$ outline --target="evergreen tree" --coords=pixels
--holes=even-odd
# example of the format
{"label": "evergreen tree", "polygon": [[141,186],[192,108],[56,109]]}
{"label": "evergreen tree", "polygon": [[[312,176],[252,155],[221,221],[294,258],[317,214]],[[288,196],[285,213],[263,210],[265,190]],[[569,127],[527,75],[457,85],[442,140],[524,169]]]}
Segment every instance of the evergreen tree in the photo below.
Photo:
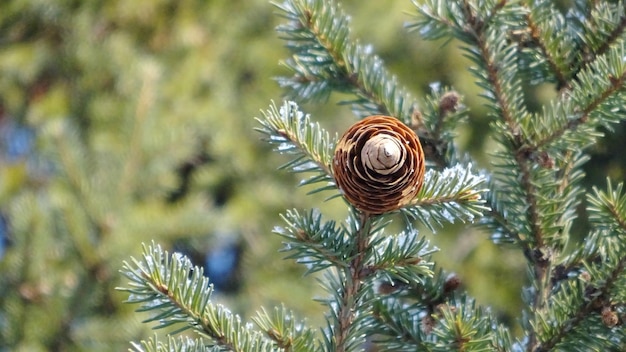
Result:
{"label": "evergreen tree", "polygon": [[[369,115],[392,115],[418,133],[429,165],[418,193],[400,206],[379,211],[359,203],[379,191],[354,196],[352,188],[336,189],[346,172],[332,155],[345,143],[320,127],[292,101],[262,111],[259,130],[277,151],[291,157],[282,169],[311,175],[301,183],[314,186],[312,191],[349,199],[347,219],[342,224],[329,220],[317,210],[289,210],[282,214],[284,224],[274,230],[286,243],[282,251],[312,272],[323,271],[321,283],[329,295],[320,301],[326,309],[327,325],[318,332],[286,308],[262,309],[249,325],[222,306],[211,302],[211,282],[182,255],[170,254],[154,243],[145,246],[142,258],[126,263],[122,273],[131,280],[126,289],[131,303],[139,304],[158,328],[172,325],[197,332],[197,340],[186,338],[151,339],[135,344],[135,350],[223,349],[241,351],[263,350],[328,351],[379,350],[481,351],[621,351],[626,349],[626,198],[622,183],[608,180],[605,188],[584,189],[582,182],[589,149],[625,117],[626,40],[626,16],[622,2],[575,2],[564,12],[551,1],[513,1],[431,0],[414,3],[417,14],[408,28],[428,39],[453,38],[461,45],[488,109],[490,135],[497,143],[490,166],[480,170],[455,143],[454,128],[468,116],[458,92],[438,88],[429,96],[415,99],[384,66],[382,60],[349,35],[349,18],[336,3],[322,0],[288,0],[276,5],[286,22],[277,28],[292,54],[284,63],[292,75],[278,79],[290,100],[321,103],[334,91],[351,95],[346,102],[360,119]],[[435,250],[418,228],[436,229],[458,221],[478,224],[498,246],[512,246],[527,259],[528,279],[522,293],[525,307],[519,315],[524,334],[518,338],[485,307],[479,305],[460,286],[460,278],[437,267],[431,256]],[[556,91],[555,98],[539,109],[532,109],[525,92],[546,83]],[[579,243],[573,235],[579,217],[585,217],[590,227]],[[402,224],[398,232],[392,224]]]}
{"label": "evergreen tree", "polygon": [[[282,66],[291,72],[278,80],[288,100],[261,110],[256,128],[278,154],[268,159],[252,130],[244,105],[262,106],[272,91],[248,86],[261,69],[258,62],[272,38],[247,39],[266,25],[271,8],[264,2],[112,2],[8,2],[0,5],[0,151],[0,220],[0,350],[119,350],[131,344],[134,350],[306,350],[621,351],[626,349],[625,198],[619,172],[593,167],[588,158],[600,144],[622,148],[616,128],[624,115],[626,13],[621,1],[600,1],[414,0],[416,16],[408,26],[412,37],[451,42],[462,49],[485,107],[474,107],[467,87],[444,88],[432,83],[430,95],[413,91],[417,81],[404,71],[398,80],[369,46],[354,40],[349,18],[336,2],[325,0],[287,0],[275,5],[282,22],[277,31],[291,53]],[[454,274],[443,263],[449,247],[438,253],[431,233],[471,225],[498,247],[519,252],[527,266],[522,309],[512,324],[465,291],[466,276]],[[352,125],[355,134],[339,139],[343,129],[322,129],[320,108],[340,96],[362,122],[369,115],[390,115],[398,120],[377,119],[390,134],[405,135],[397,120],[420,135],[422,149],[411,143],[400,181],[410,192],[386,193],[385,182],[368,182],[368,175],[351,173],[346,163],[333,161],[336,149],[351,154],[366,133]],[[277,249],[280,240],[288,260],[275,265],[276,254],[253,260],[247,297],[224,306],[220,290],[237,288],[237,281],[220,275],[220,267],[204,263],[230,263],[245,250],[239,236],[229,233],[244,219],[251,233],[260,233],[282,220],[274,235],[251,241],[253,245]],[[314,201],[335,198],[310,210],[301,210],[304,201],[295,196],[280,220],[272,216],[280,200],[291,198],[291,176],[269,171],[281,157],[292,176],[308,175],[302,182]],[[299,265],[325,289],[325,297],[309,304],[326,311],[324,327],[302,312],[303,300],[315,295],[307,290],[313,280],[294,280],[289,265]],[[460,125],[483,131],[475,137],[495,141],[487,162],[463,149],[457,132]],[[257,305],[261,284],[275,285],[284,282],[274,299],[286,303],[270,309]],[[121,276],[115,274],[124,258],[139,251],[139,242],[145,242],[143,256],[124,263]],[[213,248],[221,237],[228,253],[203,252],[208,240]],[[587,187],[589,177],[612,175],[602,186]],[[448,83],[446,72],[428,69],[430,78]],[[150,326],[167,328],[151,338],[145,337]],[[265,201],[257,207],[249,200],[255,196]],[[247,323],[250,306],[259,312]],[[465,106],[486,113],[482,119]],[[416,64],[410,74],[425,70]],[[549,99],[535,99],[549,90]]]}
{"label": "evergreen tree", "polygon": [[[234,257],[234,271],[223,277],[221,292],[229,291],[230,306],[245,314],[248,305],[258,307],[270,293],[259,288],[256,298],[237,299],[255,286],[255,281],[242,279],[245,263],[253,254],[259,264],[248,272],[260,282],[277,275],[269,270],[281,257],[256,254],[279,245],[279,240],[255,243],[246,239],[279,221],[277,214],[288,197],[277,192],[289,175],[274,178],[272,165],[255,161],[267,159],[270,150],[241,119],[254,114],[265,101],[255,90],[278,94],[279,88],[270,79],[279,53],[268,53],[262,43],[275,38],[273,29],[265,22],[273,13],[265,0],[216,2],[175,0],[134,2],[105,0],[101,1],[0,1],[0,351],[120,351],[128,348],[130,341],[151,333],[115,288],[124,282],[118,272],[124,259],[141,250],[141,243],[153,239],[168,248],[184,249],[195,261],[215,273],[219,247]],[[300,275],[291,266],[274,283],[282,286]],[[266,199],[264,209],[253,213],[246,210],[257,207],[259,197]],[[240,44],[248,42],[249,57],[239,55]],[[253,107],[242,106],[238,100],[243,92]],[[232,11],[255,15],[229,18]],[[276,297],[289,303],[289,294]]]}

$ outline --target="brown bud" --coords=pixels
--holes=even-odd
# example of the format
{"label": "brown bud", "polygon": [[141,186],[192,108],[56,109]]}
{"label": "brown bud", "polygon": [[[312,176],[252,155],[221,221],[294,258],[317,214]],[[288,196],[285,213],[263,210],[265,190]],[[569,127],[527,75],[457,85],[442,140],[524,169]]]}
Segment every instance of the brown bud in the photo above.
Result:
{"label": "brown bud", "polygon": [[438,315],[443,315],[443,313],[447,310],[448,310],[452,313],[455,313],[457,309],[456,308],[455,306],[451,306],[446,303],[440,303],[434,307],[434,312]]}
{"label": "brown bud", "polygon": [[585,282],[590,282],[591,280],[591,276],[587,271],[583,271],[578,275],[579,279]]}
{"label": "brown bud", "polygon": [[614,311],[609,307],[603,307],[601,313],[602,322],[603,322],[605,326],[611,328],[619,324],[619,318],[615,311]]}
{"label": "brown bud", "polygon": [[423,123],[423,117],[420,111],[415,107],[411,115],[411,119],[410,126],[413,130],[417,130]]}
{"label": "brown bud", "polygon": [[441,115],[445,114],[449,112],[455,112],[457,108],[460,97],[458,93],[454,91],[450,91],[443,94],[439,101],[439,108]]}
{"label": "brown bud", "polygon": [[399,290],[401,285],[397,285],[395,282],[391,281],[383,281],[378,284],[377,290],[379,294],[384,295],[388,295],[393,293]]}
{"label": "brown bud", "polygon": [[436,321],[431,315],[427,314],[421,320],[421,329],[423,333],[427,335],[431,333],[436,325]]}
{"label": "brown bud", "polygon": [[462,282],[458,275],[454,273],[450,273],[446,278],[443,287],[444,294],[448,294],[453,292],[454,291],[459,288]]}
{"label": "brown bud", "polygon": [[554,168],[555,164],[554,160],[547,152],[543,151],[542,153],[541,151],[537,157],[537,160],[540,166],[544,167],[542,168],[550,169]]}
{"label": "brown bud", "polygon": [[333,169],[336,183],[343,193],[348,202],[363,212],[375,215],[396,210],[410,202],[416,196],[422,185],[424,176],[425,166],[423,151],[417,136],[411,129],[395,118],[387,116],[378,115],[368,117],[351,126],[344,134],[337,144],[333,161]]}

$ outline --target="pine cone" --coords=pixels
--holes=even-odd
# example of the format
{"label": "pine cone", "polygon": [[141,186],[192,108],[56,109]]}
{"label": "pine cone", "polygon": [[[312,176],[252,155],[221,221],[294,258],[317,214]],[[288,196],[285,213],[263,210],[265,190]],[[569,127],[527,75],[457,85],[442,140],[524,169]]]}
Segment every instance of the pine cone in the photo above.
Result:
{"label": "pine cone", "polygon": [[416,195],[422,186],[425,168],[424,155],[418,137],[411,129],[395,118],[387,116],[375,115],[366,118],[356,123],[347,130],[339,141],[334,154],[333,167],[335,180],[338,186],[343,192],[345,198],[355,207],[363,212],[375,215],[395,210],[409,203]]}

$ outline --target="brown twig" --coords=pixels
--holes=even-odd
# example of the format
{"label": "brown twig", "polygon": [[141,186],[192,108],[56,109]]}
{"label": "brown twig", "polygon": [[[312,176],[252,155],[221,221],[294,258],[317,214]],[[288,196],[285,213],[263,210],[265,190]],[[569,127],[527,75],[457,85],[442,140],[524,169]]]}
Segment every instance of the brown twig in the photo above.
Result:
{"label": "brown twig", "polygon": [[565,74],[556,63],[555,57],[551,55],[545,43],[541,38],[541,30],[531,15],[532,11],[528,11],[526,18],[530,32],[530,35],[533,41],[537,46],[545,58],[548,65],[555,76],[557,82],[557,86],[561,89],[569,89],[569,82]]}
{"label": "brown twig", "polygon": [[339,305],[337,314],[338,320],[334,335],[336,340],[335,347],[335,352],[345,352],[346,350],[350,331],[354,321],[356,308],[360,302],[357,301],[361,290],[363,280],[366,272],[365,257],[369,243],[370,235],[371,216],[366,213],[361,213],[359,230],[355,233],[356,248],[354,254],[347,272],[347,278]]}

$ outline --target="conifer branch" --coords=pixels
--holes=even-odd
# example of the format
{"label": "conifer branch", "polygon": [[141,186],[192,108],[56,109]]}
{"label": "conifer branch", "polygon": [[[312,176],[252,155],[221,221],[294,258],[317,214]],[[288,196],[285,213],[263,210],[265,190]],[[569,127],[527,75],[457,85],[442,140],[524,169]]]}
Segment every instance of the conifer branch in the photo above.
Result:
{"label": "conifer branch", "polygon": [[132,349],[129,351],[142,352],[221,352],[224,350],[220,347],[215,346],[213,347],[207,347],[205,343],[202,339],[192,339],[188,337],[179,337],[177,338],[170,335],[169,334],[166,342],[161,342],[156,335],[147,340],[143,340],[138,343],[132,343]]}
{"label": "conifer branch", "polygon": [[433,84],[431,93],[426,97],[424,106],[421,112],[414,111],[411,125],[408,125],[419,135],[426,158],[434,162],[436,166],[440,169],[451,166],[452,160],[455,156],[454,132],[457,127],[468,118],[468,110],[461,102],[461,95],[455,91],[444,88],[443,89],[437,84]]}
{"label": "conifer branch", "polygon": [[[540,323],[547,337],[533,345],[529,345],[529,351],[538,352],[546,352],[551,350],[556,346],[571,339],[570,334],[575,331],[587,320],[591,317],[600,315],[602,309],[620,303],[614,299],[617,282],[626,275],[626,247],[623,243],[623,239],[626,232],[626,197],[623,192],[623,182],[614,189],[609,180],[606,193],[594,188],[594,195],[588,195],[590,219],[592,223],[597,229],[597,240],[593,241],[598,247],[585,248],[577,257],[583,261],[583,265],[579,270],[585,271],[589,279],[576,281],[570,284],[564,284],[553,301],[568,301],[567,295],[572,296],[571,307],[563,313],[564,308],[554,305],[540,316]],[[555,326],[546,327],[546,321],[553,321],[560,322]],[[606,248],[614,248],[618,254],[607,254]],[[552,315],[559,314],[559,319]],[[581,289],[582,282],[586,282]]]}
{"label": "conifer branch", "polygon": [[394,350],[404,348],[408,349],[411,348],[416,351],[428,350],[430,346],[427,336],[430,331],[424,332],[422,320],[419,315],[424,311],[419,303],[410,305],[405,303],[393,296],[386,299],[380,300],[375,303],[372,321],[373,329],[380,335],[379,339],[382,347],[386,347],[390,350]]}
{"label": "conifer branch", "polygon": [[352,256],[349,267],[345,270],[346,280],[343,292],[339,294],[340,299],[338,303],[337,312],[337,325],[333,327],[333,335],[335,339],[333,351],[340,352],[351,351],[350,345],[355,342],[350,340],[354,321],[356,318],[357,307],[363,303],[359,298],[363,296],[361,292],[363,286],[363,282],[367,275],[365,261],[366,255],[370,239],[370,231],[372,223],[371,217],[366,214],[360,214],[358,230],[355,234],[355,250]]}
{"label": "conifer branch", "polygon": [[491,192],[488,194],[492,197],[486,202],[491,210],[486,214],[488,215],[481,220],[482,224],[493,230],[492,240],[496,243],[506,243],[512,241],[517,244],[521,245],[524,253],[529,253],[530,249],[528,242],[523,240],[520,233],[506,217],[501,209],[495,208],[500,203],[493,199],[495,193]]}
{"label": "conifer branch", "polygon": [[[579,72],[579,80],[572,83],[572,102],[578,104],[569,111],[565,111],[571,117],[561,121],[561,125],[552,129],[550,134],[532,143],[532,150],[538,150],[544,148],[556,142],[566,134],[575,133],[577,129],[586,124],[591,124],[594,128],[601,122],[589,118],[596,115],[603,116],[608,115],[601,111],[603,105],[618,93],[624,90],[626,86],[626,64],[621,62],[626,51],[623,44],[611,50],[606,57],[597,59],[587,70]],[[609,119],[602,121],[602,125],[610,129],[610,123],[615,123],[626,118],[626,111],[618,111],[612,112]],[[595,72],[603,72],[607,75],[603,82],[594,82]],[[582,130],[581,135],[588,130]]]}
{"label": "conifer branch", "polygon": [[440,271],[435,277],[428,278],[418,285],[398,285],[394,290],[380,289],[381,298],[374,302],[373,312],[369,324],[378,336],[380,347],[385,350],[431,350],[435,351],[466,350],[510,351],[512,347],[512,341],[506,329],[498,324],[491,314],[476,306],[474,300],[461,293],[455,292],[459,284],[455,275],[444,276]]}
{"label": "conifer branch", "polygon": [[508,95],[504,92],[503,85],[503,81],[501,83],[498,65],[491,55],[488,49],[492,46],[481,36],[478,36],[476,44],[480,52],[480,56],[483,58],[487,75],[486,79],[493,89],[493,97],[499,110],[498,114],[506,124],[509,132],[513,138],[512,143],[518,147],[524,143],[521,139],[520,129],[516,121],[516,116],[520,116],[513,111],[512,110],[512,106],[506,98]]}
{"label": "conifer branch", "polygon": [[624,183],[619,183],[614,189],[610,180],[607,180],[607,192],[601,191],[596,187],[593,188],[593,194],[588,196],[590,217],[590,222],[600,228],[615,232],[623,235],[626,234],[626,194],[624,194]]}
{"label": "conifer branch", "polygon": [[371,318],[372,330],[385,337],[381,339],[381,348],[387,348],[392,351],[398,349],[433,350],[439,337],[432,333],[438,321],[442,318],[439,309],[449,305],[453,306],[460,282],[455,275],[445,275],[442,270],[438,270],[437,274],[427,278],[418,284],[395,282],[390,288],[383,286],[378,290],[382,298],[374,302],[374,311]]}
{"label": "conifer branch", "polygon": [[[383,62],[379,57],[372,54],[370,46],[365,46],[350,38],[349,19],[335,1],[311,0],[289,0],[276,5],[290,22],[276,28],[283,35],[293,56],[283,63],[295,73],[292,77],[278,77],[279,84],[288,90],[288,97],[299,100],[313,100],[324,99],[333,91],[347,92],[355,95],[356,99],[345,102],[351,104],[356,114],[361,117],[379,114],[394,116],[415,129],[425,142],[434,147],[425,151],[443,167],[447,165],[448,153],[454,151],[454,145],[450,142],[449,137],[432,130],[433,126],[427,119],[443,122],[446,115],[457,106],[450,106],[446,109],[436,109],[443,114],[420,113],[415,100],[385,68]],[[452,123],[466,116],[462,108],[458,113],[446,119],[446,123]]]}
{"label": "conifer branch", "polygon": [[320,183],[325,183],[309,193],[335,188],[331,163],[334,152],[334,145],[337,138],[331,139],[329,133],[322,129],[318,123],[311,122],[310,117],[299,110],[298,105],[293,102],[285,102],[279,110],[273,103],[269,109],[263,112],[264,119],[256,119],[263,127],[256,130],[266,135],[269,143],[277,146],[277,152],[292,154],[295,158],[282,166],[281,169],[287,169],[296,173],[315,173],[312,177],[302,182],[301,185],[308,185]]}
{"label": "conifer branch", "polygon": [[480,216],[485,211],[490,211],[485,205],[485,201],[481,194],[487,191],[483,185],[486,180],[483,176],[472,173],[471,165],[465,166],[458,164],[441,172],[431,169],[426,173],[423,186],[415,199],[408,206],[401,209],[402,213],[410,219],[418,219],[434,232],[436,227],[441,227],[444,222],[452,223],[457,220],[472,222],[476,216]]}
{"label": "conifer branch", "polygon": [[263,309],[252,319],[266,335],[270,339],[274,341],[277,347],[287,352],[295,351],[296,352],[312,352],[318,350],[319,347],[313,330],[308,329],[305,322],[296,320],[292,312],[282,306],[274,308],[274,314],[270,315],[267,310]]}
{"label": "conifer branch", "polygon": [[175,334],[185,330],[191,329],[201,335],[209,338],[213,341],[212,345],[234,351],[272,351],[272,344],[257,332],[242,324],[240,318],[221,306],[212,304],[210,300],[213,289],[207,277],[203,276],[203,269],[192,265],[188,258],[176,253],[170,255],[154,244],[145,247],[142,260],[133,259],[133,264],[125,262],[121,273],[130,280],[129,287],[122,287],[117,289],[129,293],[128,303],[141,304],[139,312],[155,312],[154,316],[148,318],[145,322],[158,321],[157,329],[176,325],[180,328],[171,334]]}
{"label": "conifer branch", "polygon": [[[595,315],[599,315],[602,308],[610,304],[611,291],[615,288],[615,284],[619,277],[624,275],[626,267],[626,256],[622,256],[605,278],[592,278],[596,281],[602,283],[599,285],[591,284],[586,286],[582,289],[583,295],[578,303],[579,307],[572,307],[570,314],[567,318],[562,317],[558,319],[542,317],[544,324],[548,321],[559,322],[558,325],[550,327],[550,336],[547,340],[539,341],[535,344],[529,344],[528,352],[546,352],[551,351],[559,344],[564,342],[572,332],[579,328],[584,321]],[[576,294],[577,289],[574,285],[574,287],[563,288],[571,290],[570,294]],[[560,299],[566,301],[566,297],[558,297],[554,300]],[[551,309],[562,309],[556,306]],[[579,343],[577,340],[573,343]]]}
{"label": "conifer branch", "polygon": [[400,282],[405,285],[413,286],[423,284],[427,278],[433,277],[432,266],[428,261],[429,256],[437,250],[428,248],[429,243],[423,237],[420,239],[416,230],[409,229],[394,236],[387,236],[380,240],[373,240],[371,245],[373,256],[369,257],[366,267],[366,273],[375,273],[378,277],[387,276],[386,280],[390,282]]}
{"label": "conifer branch", "polygon": [[278,80],[282,87],[289,88],[291,97],[306,100],[326,98],[332,90],[353,93],[357,98],[350,102],[359,116],[379,114],[395,116],[409,125],[414,102],[412,98],[404,89],[400,88],[396,78],[385,69],[380,58],[372,54],[370,49],[349,38],[349,20],[334,0],[330,2],[321,0],[288,0],[281,4],[275,4],[282,12],[282,16],[288,19],[289,23],[279,26],[277,30],[283,34],[293,55],[283,63],[295,73],[291,78],[283,77]]}
{"label": "conifer branch", "polygon": [[[105,227],[100,223],[98,205],[94,204],[91,194],[92,190],[89,183],[90,178],[85,175],[85,170],[91,167],[86,165],[90,157],[83,155],[90,150],[78,141],[74,127],[69,124],[61,124],[58,129],[54,134],[54,140],[59,147],[59,152],[56,156],[63,167],[67,182],[75,198],[80,204],[93,228],[99,231]],[[76,145],[80,146],[77,149]]]}
{"label": "conifer branch", "polygon": [[[522,104],[523,98],[517,73],[509,71],[517,64],[510,58],[517,56],[515,49],[502,44],[504,34],[499,32],[499,28],[490,28],[488,19],[494,19],[491,15],[497,11],[490,12],[484,7],[466,2],[448,5],[434,0],[429,6],[420,6],[419,10],[426,18],[417,26],[426,29],[431,36],[443,35],[446,26],[450,32],[471,46],[466,49],[467,56],[482,67],[473,71],[479,79],[479,84],[491,93],[486,96],[494,110],[494,115],[500,120],[493,125],[503,133],[499,138],[509,152],[500,154],[504,161],[512,157],[515,162],[503,169],[507,179],[519,185],[521,204],[525,205],[519,209],[526,215],[519,218],[527,223],[527,237],[520,243],[532,267],[536,291],[533,296],[532,309],[537,320],[539,312],[545,309],[552,286],[550,278],[554,251],[552,240],[546,243],[549,233],[544,233],[543,224],[547,218],[541,210],[551,203],[538,198],[541,194],[537,186],[547,175],[536,170],[535,165],[536,151],[521,121],[525,119],[527,114]],[[531,349],[538,344],[536,334],[531,330],[527,346]],[[521,235],[516,229],[504,226],[514,238],[520,239]],[[545,57],[550,57],[548,45],[544,45],[543,51]],[[539,37],[538,27],[533,30],[531,21],[531,35]],[[613,70],[620,66],[618,60],[613,60]],[[569,197],[576,194],[575,189],[569,189]],[[558,75],[557,64],[554,60],[553,70]],[[607,99],[610,95],[599,94],[602,100]],[[564,198],[565,203],[571,207],[572,202]],[[527,13],[526,22],[533,19]],[[568,174],[562,174],[563,179],[568,179]],[[616,86],[623,83],[617,78]],[[579,90],[571,89],[581,93],[589,90]],[[563,73],[559,81],[565,81]],[[622,77],[620,72],[613,78]],[[596,106],[588,105],[594,108],[600,105],[600,101]],[[511,215],[513,209],[507,209]],[[503,215],[498,217],[502,219],[506,219]]]}
{"label": "conifer branch", "polygon": [[[527,209],[526,213],[530,230],[526,239],[521,242],[521,247],[526,258],[530,264],[533,277],[533,284],[535,291],[532,296],[532,311],[535,316],[534,319],[537,319],[536,315],[543,310],[547,306],[550,293],[552,289],[551,275],[555,253],[552,252],[552,247],[546,245],[544,236],[546,236],[540,223],[540,209],[537,197],[538,190],[531,180],[531,166],[528,160],[517,152],[515,160],[520,169],[522,177],[520,183],[524,191],[525,201],[527,205]],[[530,351],[537,343],[537,337],[535,332],[531,331],[528,337],[528,345]]]}
{"label": "conifer branch", "polygon": [[[506,1],[499,1],[490,9],[480,9],[485,12],[479,13],[469,2],[464,0],[459,11],[463,19],[457,19],[455,30],[470,44],[476,48],[466,48],[467,56],[477,63],[482,65],[486,75],[479,74],[478,71],[474,71],[478,79],[487,83],[483,86],[493,94],[485,96],[494,102],[495,115],[506,123],[509,132],[513,138],[513,143],[518,146],[523,144],[517,122],[520,116],[525,115],[525,110],[519,103],[521,89],[519,79],[512,70],[515,65],[511,60],[516,47],[505,44],[503,33],[490,29],[489,24],[506,5]],[[498,44],[493,45],[494,41]]]}
{"label": "conifer branch", "polygon": [[539,215],[537,196],[536,198],[537,189],[533,183],[531,177],[531,166],[527,159],[526,154],[523,152],[518,151],[515,155],[515,159],[520,169],[521,179],[521,184],[524,189],[526,204],[528,205],[527,214],[528,222],[530,226],[530,232],[534,238],[533,243],[536,249],[544,246],[543,232],[539,223],[540,213]]}
{"label": "conifer branch", "polygon": [[344,253],[348,251],[352,244],[348,239],[351,234],[342,229],[337,228],[334,221],[322,222],[322,215],[317,211],[311,211],[302,216],[297,210],[292,210],[281,216],[287,225],[286,227],[276,227],[273,232],[289,240],[282,250],[293,252],[286,258],[296,258],[299,263],[304,264],[308,266],[307,274],[321,270],[331,266],[339,268],[346,267],[346,263],[348,259]]}
{"label": "conifer branch", "polygon": [[[592,3],[592,7],[584,15],[584,21],[581,22],[578,28],[578,32],[583,33],[581,36],[583,45],[579,50],[583,53],[577,66],[573,72],[577,74],[581,71],[587,69],[588,66],[595,61],[596,57],[603,55],[615,44],[619,42],[626,30],[626,15],[625,8],[623,3],[612,4],[608,2],[599,1]],[[607,26],[614,26],[608,29]]]}
{"label": "conifer branch", "polygon": [[[619,23],[615,27],[608,35],[606,39],[602,44],[595,52],[596,55],[602,55],[606,53],[610,49],[611,45],[615,44],[623,36],[626,31],[626,14],[623,9],[623,4],[621,4],[622,8],[622,15]],[[592,61],[590,60],[583,62],[589,63]],[[583,64],[582,69],[586,68]]]}
{"label": "conifer branch", "polygon": [[462,350],[495,351],[510,350],[511,346],[510,338],[504,333],[490,313],[475,304],[474,300],[462,294],[459,298],[452,299],[449,304],[443,304],[437,307],[436,315],[436,319],[438,323],[433,329],[433,350],[437,350],[442,351],[449,350],[464,351]]}
{"label": "conifer branch", "polygon": [[[399,280],[413,285],[432,275],[431,264],[425,259],[433,251],[427,248],[428,242],[422,239],[419,241],[415,232],[386,237],[381,232],[388,223],[383,221],[383,217],[374,217],[355,211],[351,212],[350,228],[336,228],[334,221],[322,222],[320,213],[314,210],[303,216],[294,210],[286,213],[283,217],[288,226],[276,228],[275,232],[289,240],[283,250],[291,252],[288,258],[295,258],[299,263],[306,264],[309,273],[330,267],[334,268],[334,274],[327,272],[327,289],[335,298],[328,302],[332,312],[329,323],[332,338],[326,341],[327,349],[335,351],[350,351],[358,348],[360,339],[359,331],[363,329],[363,321],[367,316],[362,310],[368,300],[365,289],[372,278],[381,276],[391,280]],[[264,327],[264,330],[278,336],[282,335]],[[357,317],[354,312],[361,312]]]}
{"label": "conifer branch", "polygon": [[[505,45],[504,34],[490,28],[489,24],[495,21],[499,12],[503,11],[508,6],[505,1],[496,2],[477,9],[464,0],[461,4],[433,0],[427,6],[423,6],[414,1],[414,3],[423,17],[413,26],[420,29],[428,29],[426,33],[432,39],[442,36],[449,32],[470,45],[466,50],[469,59],[481,66],[482,70],[474,69],[472,70],[479,80],[479,84],[491,93],[484,96],[493,103],[494,115],[503,121],[504,125],[497,124],[503,131],[502,139],[506,139],[511,148],[518,151],[513,151],[526,185],[525,192],[527,199],[531,204],[535,204],[534,195],[535,190],[532,185],[525,158],[527,155],[521,150],[526,143],[518,121],[527,114],[521,103],[522,96],[519,79],[514,71],[515,63],[512,59],[515,55],[515,47]],[[530,206],[527,210],[529,222],[535,231],[539,230],[537,209]]]}
{"label": "conifer branch", "polygon": [[[535,21],[534,17],[537,12],[544,12],[544,17],[549,17],[551,13],[557,12],[554,10],[549,12],[545,10],[545,6],[539,6],[535,5],[532,9],[528,9],[526,15],[526,21],[528,25],[530,37],[536,44],[546,61],[551,71],[555,77],[558,89],[567,89],[569,84],[566,73],[564,72],[562,67],[557,63],[557,58],[549,49],[550,43],[546,43],[544,38],[551,38],[554,40],[562,41],[563,34],[549,33],[545,34],[539,24]],[[559,46],[556,48],[560,48],[560,44]]]}

